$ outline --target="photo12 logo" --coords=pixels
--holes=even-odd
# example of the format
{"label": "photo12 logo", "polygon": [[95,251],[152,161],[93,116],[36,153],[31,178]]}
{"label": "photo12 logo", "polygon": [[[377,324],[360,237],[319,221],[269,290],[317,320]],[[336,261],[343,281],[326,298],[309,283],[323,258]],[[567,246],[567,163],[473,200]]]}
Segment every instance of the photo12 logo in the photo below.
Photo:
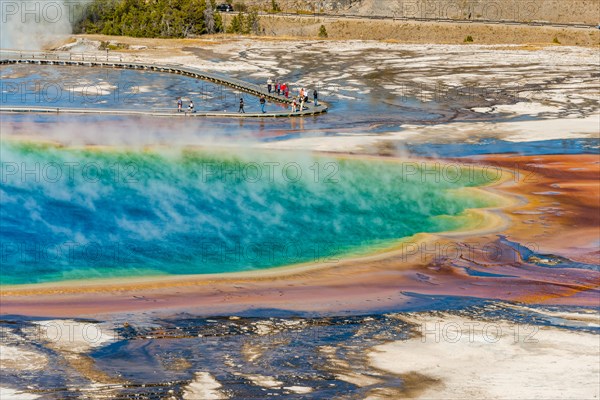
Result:
{"label": "photo12 logo", "polygon": [[429,84],[418,82],[407,81],[401,83],[398,93],[402,102],[407,103],[414,99],[422,103],[433,102],[459,102],[463,104],[473,103],[479,105],[485,102],[493,102],[493,104],[510,104],[516,102],[539,101],[547,99],[548,95],[540,84],[524,82],[518,82],[510,85],[502,86],[488,86],[466,85],[450,86],[440,82]]}
{"label": "photo12 logo", "polygon": [[347,247],[348,243],[327,242],[327,241],[317,243],[306,241],[279,241],[275,240],[271,241],[230,242],[209,240],[199,242],[199,247],[202,263],[214,263],[227,264],[233,262],[243,262],[250,265],[271,265],[277,262],[290,265],[302,262],[329,265],[340,263],[340,259],[335,255],[341,253],[342,249]]}
{"label": "photo12 logo", "polygon": [[218,162],[203,162],[197,169],[203,183],[218,181],[222,182],[267,183],[297,183],[302,181],[309,182],[329,184],[335,184],[339,182],[340,165],[336,162],[321,162],[301,163],[293,161],[277,161],[254,162],[232,162],[228,163]]}
{"label": "photo12 logo", "polygon": [[76,182],[97,183],[104,181],[111,181],[116,184],[124,184],[137,183],[140,170],[139,165],[133,162],[119,163],[83,162],[68,161],[58,162],[20,162],[4,161],[0,163],[0,182],[4,184],[31,183],[64,183],[71,184]]}
{"label": "photo12 logo", "polygon": [[73,24],[79,21],[85,15],[87,8],[91,5],[92,1],[63,0],[59,1],[53,0],[23,0],[19,1],[11,0],[0,0],[0,21],[4,24],[10,23],[33,24],[51,24],[66,23]]}
{"label": "photo12 logo", "polygon": [[539,331],[539,327],[534,325],[524,325],[508,323],[492,322],[460,321],[462,322],[423,322],[417,329],[421,335],[421,342],[426,343],[430,342],[437,343],[483,343],[492,344],[500,342],[502,340],[511,340],[515,343],[536,343],[539,341],[534,337]]}
{"label": "photo12 logo", "polygon": [[135,82],[129,81],[105,82],[101,84],[81,81],[51,81],[34,79],[30,80],[14,79],[3,79],[0,83],[1,105],[17,105],[36,104],[58,106],[83,104],[116,103],[133,103],[135,98],[139,93],[139,87]]}
{"label": "photo12 logo", "polygon": [[459,243],[438,241],[434,242],[419,242],[405,241],[400,244],[400,253],[402,261],[406,262],[412,259],[417,259],[421,262],[429,262],[429,260],[439,261],[443,260],[447,263],[458,263],[464,260],[477,260],[489,264],[502,264],[523,262],[523,258],[522,254],[536,254],[540,251],[538,243],[530,242],[522,244],[516,243],[509,245],[504,244],[500,241],[485,241],[481,242],[473,241],[463,241]]}
{"label": "photo12 logo", "polygon": [[497,21],[501,20],[520,21],[527,22],[533,20],[539,19],[541,7],[540,1],[528,0],[410,0],[399,0],[397,8],[394,12],[394,16],[398,18],[419,19],[493,20]]}
{"label": "photo12 logo", "polygon": [[104,267],[125,266],[125,264],[136,264],[140,253],[138,248],[130,243],[113,242],[103,243],[91,241],[87,242],[66,241],[62,242],[47,242],[32,239],[20,241],[6,241],[0,242],[0,261],[7,267],[34,265],[42,264],[47,266],[60,265],[92,265],[96,267]]}

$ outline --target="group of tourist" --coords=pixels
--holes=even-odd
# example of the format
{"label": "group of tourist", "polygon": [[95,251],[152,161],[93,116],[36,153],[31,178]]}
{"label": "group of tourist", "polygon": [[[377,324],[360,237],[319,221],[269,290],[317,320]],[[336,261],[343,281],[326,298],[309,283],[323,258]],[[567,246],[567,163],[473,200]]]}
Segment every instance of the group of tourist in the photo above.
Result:
{"label": "group of tourist", "polygon": [[[178,112],[183,112],[183,100],[180,96],[177,100],[177,106]],[[194,112],[194,104],[192,100],[190,98],[190,102],[188,106],[188,111],[192,113]]]}
{"label": "group of tourist", "polygon": [[[288,83],[274,82],[270,77],[267,82],[267,89],[269,94],[274,93],[281,96],[282,95],[289,99],[289,87]],[[296,112],[301,111],[305,109],[305,104],[309,102],[309,91],[305,88],[301,88],[298,96],[293,98],[292,105],[292,112]],[[312,94],[315,107],[318,106],[318,93],[317,89],[314,89]],[[262,99],[261,102],[262,105]]]}
{"label": "group of tourist", "polygon": [[274,82],[270,77],[267,82],[267,86],[268,92],[269,94],[273,93],[277,93],[277,95],[282,95],[286,97],[287,98],[289,98],[289,84],[280,82]]}
{"label": "group of tourist", "polygon": [[[292,112],[295,113],[306,109],[305,104],[309,103],[309,91],[305,88],[301,88],[298,95],[293,98],[292,103]],[[284,96],[289,99],[289,86],[287,83],[273,82],[270,78],[267,83],[268,94],[277,93],[277,95]],[[266,113],[266,109],[265,109],[267,101],[265,95],[261,95],[259,101],[262,113]],[[245,104],[243,97],[240,97],[238,113],[246,113],[244,108]],[[177,99],[177,108],[178,112],[183,112],[183,99],[179,96]],[[318,92],[315,88],[312,93],[315,108],[318,105]],[[195,113],[193,101],[190,98],[188,109],[188,112]]]}
{"label": "group of tourist", "polygon": [[[302,111],[306,109],[305,104],[309,102],[309,91],[305,88],[301,88],[297,97],[294,97],[292,104],[292,112]],[[312,94],[315,108],[318,105],[318,93],[317,89],[314,89]]]}

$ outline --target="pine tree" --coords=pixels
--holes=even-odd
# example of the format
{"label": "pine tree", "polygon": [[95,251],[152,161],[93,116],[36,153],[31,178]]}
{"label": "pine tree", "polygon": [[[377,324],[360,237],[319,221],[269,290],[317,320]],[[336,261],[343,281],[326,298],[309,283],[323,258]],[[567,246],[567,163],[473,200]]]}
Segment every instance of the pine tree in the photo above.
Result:
{"label": "pine tree", "polygon": [[327,38],[328,36],[328,34],[325,26],[321,24],[318,36],[322,38]]}
{"label": "pine tree", "polygon": [[248,34],[252,33],[256,35],[260,32],[260,26],[258,14],[256,11],[251,11],[247,16],[245,23],[244,25],[243,23],[243,29],[242,33],[244,34]]}
{"label": "pine tree", "polygon": [[271,11],[274,12],[281,12],[281,8],[280,7],[276,1],[277,0],[272,0]]}
{"label": "pine tree", "polygon": [[212,0],[206,0],[206,4],[204,12],[205,21],[206,33],[210,34],[214,34],[216,30],[215,27],[215,22],[213,8],[211,1]]}
{"label": "pine tree", "polygon": [[227,30],[228,33],[242,33],[242,26],[244,23],[244,18],[242,13],[240,12],[239,14],[233,17],[231,22]]}

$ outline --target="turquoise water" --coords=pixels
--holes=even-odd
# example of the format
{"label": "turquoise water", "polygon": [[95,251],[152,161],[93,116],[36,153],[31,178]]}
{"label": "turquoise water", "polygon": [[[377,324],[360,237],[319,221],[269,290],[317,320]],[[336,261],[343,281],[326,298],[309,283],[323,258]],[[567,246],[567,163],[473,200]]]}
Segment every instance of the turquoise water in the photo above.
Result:
{"label": "turquoise water", "polygon": [[466,209],[491,206],[491,200],[460,189],[488,183],[486,176],[475,170],[445,169],[413,163],[320,157],[299,153],[215,149],[173,150],[154,149],[150,150],[80,149],[19,142],[2,141],[1,201],[2,284],[20,284],[79,279],[181,274],[199,274],[246,271],[306,262],[329,264],[338,262],[340,256],[374,251],[415,233],[453,230],[465,225],[469,220],[463,213]]}

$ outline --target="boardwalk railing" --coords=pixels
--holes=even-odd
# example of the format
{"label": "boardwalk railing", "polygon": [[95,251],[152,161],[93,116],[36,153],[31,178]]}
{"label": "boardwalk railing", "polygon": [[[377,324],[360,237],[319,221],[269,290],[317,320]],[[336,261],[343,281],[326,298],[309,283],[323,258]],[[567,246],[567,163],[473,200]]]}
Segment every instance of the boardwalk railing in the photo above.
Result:
{"label": "boardwalk railing", "polygon": [[106,54],[78,52],[57,52],[21,50],[0,49],[0,59],[12,58],[38,60],[61,60],[84,61],[96,61],[119,62],[123,61],[123,57],[121,55],[107,52]]}

